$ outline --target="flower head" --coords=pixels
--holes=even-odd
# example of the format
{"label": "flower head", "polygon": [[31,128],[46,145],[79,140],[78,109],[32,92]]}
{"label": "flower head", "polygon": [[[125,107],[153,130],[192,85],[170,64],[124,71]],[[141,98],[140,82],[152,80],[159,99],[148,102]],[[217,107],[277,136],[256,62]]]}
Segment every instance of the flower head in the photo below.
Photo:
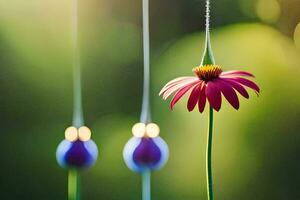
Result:
{"label": "flower head", "polygon": [[87,127],[83,126],[78,129],[75,127],[70,127],[65,130],[65,138],[58,146],[56,154],[57,160],[60,166],[64,168],[74,168],[79,169],[88,168],[92,166],[96,162],[98,155],[98,150],[97,146],[91,138],[91,130]]}
{"label": "flower head", "polygon": [[220,66],[216,65],[205,65],[203,66],[194,67],[193,71],[197,77],[188,76],[182,77],[177,78],[167,83],[162,89],[158,95],[162,95],[163,99],[165,100],[173,94],[174,94],[173,98],[170,104],[170,108],[173,109],[175,105],[187,92],[191,91],[188,101],[187,106],[188,110],[192,111],[198,103],[199,112],[203,112],[207,101],[214,110],[219,111],[221,107],[222,99],[222,94],[226,99],[235,109],[239,109],[239,101],[237,93],[248,99],[249,95],[245,87],[249,88],[253,90],[259,95],[260,89],[257,84],[247,78],[254,78],[254,75],[248,72],[242,71],[231,71],[223,72]]}
{"label": "flower head", "polygon": [[136,172],[141,173],[147,170],[154,171],[159,169],[163,167],[166,163],[168,159],[169,153],[168,146],[164,140],[159,136],[159,128],[157,124],[152,123],[146,124],[142,123],[138,123],[133,126],[132,130],[133,136],[127,143],[124,148],[123,153],[124,160],[127,166],[132,170]]}

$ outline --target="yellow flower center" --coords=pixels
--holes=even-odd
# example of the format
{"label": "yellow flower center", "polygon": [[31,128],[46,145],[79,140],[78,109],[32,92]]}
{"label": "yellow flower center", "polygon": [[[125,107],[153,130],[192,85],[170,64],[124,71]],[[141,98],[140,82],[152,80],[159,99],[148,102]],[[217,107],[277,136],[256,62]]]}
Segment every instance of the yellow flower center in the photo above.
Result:
{"label": "yellow flower center", "polygon": [[206,82],[218,78],[222,71],[221,67],[217,65],[203,65],[205,66],[200,66],[193,68],[193,72],[202,80]]}

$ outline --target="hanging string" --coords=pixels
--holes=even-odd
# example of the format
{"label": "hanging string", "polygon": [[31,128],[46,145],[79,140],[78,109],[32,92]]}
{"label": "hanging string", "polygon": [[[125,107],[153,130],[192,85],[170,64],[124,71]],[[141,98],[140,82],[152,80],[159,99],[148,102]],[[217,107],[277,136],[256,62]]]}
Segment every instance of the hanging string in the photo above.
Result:
{"label": "hanging string", "polygon": [[202,57],[201,65],[210,64],[215,64],[215,61],[211,46],[210,35],[210,0],[206,0],[206,35],[205,48],[204,53]]}
{"label": "hanging string", "polygon": [[71,30],[72,36],[72,47],[73,53],[72,51],[73,79],[73,99],[74,103],[73,112],[73,126],[77,127],[77,128],[81,127],[84,123],[82,104],[81,73],[80,56],[78,38],[78,4],[77,0],[72,0],[72,21],[71,25],[72,31]]}
{"label": "hanging string", "polygon": [[144,78],[143,95],[142,108],[140,120],[143,123],[147,123],[151,122],[150,101],[150,43],[149,22],[149,0],[143,0],[143,40],[144,60]]}

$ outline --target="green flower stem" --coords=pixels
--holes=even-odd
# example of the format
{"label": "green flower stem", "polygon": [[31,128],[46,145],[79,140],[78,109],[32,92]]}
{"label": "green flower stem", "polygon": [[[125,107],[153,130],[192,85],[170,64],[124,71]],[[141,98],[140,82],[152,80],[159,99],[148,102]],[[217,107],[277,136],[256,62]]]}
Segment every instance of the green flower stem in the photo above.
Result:
{"label": "green flower stem", "polygon": [[[213,200],[214,195],[213,194],[213,185],[212,164],[212,155],[213,135],[213,109],[210,105],[209,111],[208,128],[207,144],[206,159],[206,168],[207,188],[208,200]],[[213,53],[211,46],[210,35],[210,0],[206,0],[206,36],[205,47],[201,62],[201,66],[215,64],[215,61]]]}
{"label": "green flower stem", "polygon": [[213,136],[213,109],[214,108],[210,107],[209,112],[208,128],[207,145],[206,165],[207,181],[207,186],[208,200],[212,200],[214,199],[213,190],[213,185],[212,166],[212,154]]}
{"label": "green flower stem", "polygon": [[71,170],[69,170],[68,183],[68,200],[80,200],[80,178],[77,170],[73,169]]}
{"label": "green flower stem", "polygon": [[[73,126],[78,128],[84,125],[84,121],[82,105],[82,99],[81,76],[81,72],[80,55],[78,37],[78,0],[71,0],[72,10],[71,20],[71,24],[72,30],[71,29],[72,49],[72,54],[73,76],[73,113]],[[78,170],[74,169],[70,169],[68,179],[68,200],[80,200],[80,179]]]}
{"label": "green flower stem", "polygon": [[151,171],[149,170],[145,170],[142,174],[142,200],[151,200]]}
{"label": "green flower stem", "polygon": [[[144,71],[143,96],[142,105],[142,109],[140,118],[140,122],[144,123],[146,124],[151,122],[150,100],[150,41],[149,20],[149,0],[142,0],[143,16],[143,39]],[[151,200],[151,172],[149,169],[145,169],[145,171],[141,174],[142,178],[142,200]]]}
{"label": "green flower stem", "polygon": [[82,126],[84,123],[83,111],[82,107],[82,103],[81,72],[80,55],[78,37],[78,4],[77,0],[72,0],[72,14],[71,19],[72,31],[71,35],[72,43],[72,50],[73,80],[73,97],[74,101],[73,116],[73,125],[78,128]]}
{"label": "green flower stem", "polygon": [[144,0],[142,1],[143,9],[143,43],[144,63],[144,78],[143,93],[142,108],[140,120],[143,123],[149,123],[151,122],[150,101],[150,41],[149,20],[149,0]]}
{"label": "green flower stem", "polygon": [[204,51],[201,62],[202,67],[204,65],[215,64],[215,61],[211,45],[210,36],[210,1],[208,0],[206,0],[206,29],[205,46]]}

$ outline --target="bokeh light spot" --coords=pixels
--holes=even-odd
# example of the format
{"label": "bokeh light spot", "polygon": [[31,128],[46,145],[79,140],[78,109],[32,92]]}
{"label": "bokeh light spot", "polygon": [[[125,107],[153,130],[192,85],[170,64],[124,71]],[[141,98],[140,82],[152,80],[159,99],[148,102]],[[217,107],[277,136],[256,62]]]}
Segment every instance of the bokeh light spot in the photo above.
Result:
{"label": "bokeh light spot", "polygon": [[88,127],[84,126],[82,127],[80,127],[78,131],[79,139],[82,141],[86,141],[90,140],[91,136],[91,131]]}
{"label": "bokeh light spot", "polygon": [[158,125],[154,123],[151,123],[147,125],[146,128],[146,132],[147,136],[153,138],[158,136],[160,132],[160,129]]}
{"label": "bokeh light spot", "polygon": [[256,6],[256,12],[258,17],[264,22],[272,24],[277,22],[281,15],[281,8],[279,2],[276,0],[258,0]]}
{"label": "bokeh light spot", "polygon": [[72,142],[76,141],[78,138],[78,133],[77,128],[73,127],[68,127],[65,131],[65,139],[66,139]]}
{"label": "bokeh light spot", "polygon": [[294,40],[296,47],[300,49],[300,22],[299,22],[296,27],[294,33]]}
{"label": "bokeh light spot", "polygon": [[132,132],[135,137],[143,137],[145,135],[146,129],[146,125],[143,123],[138,123],[134,125],[132,129]]}

